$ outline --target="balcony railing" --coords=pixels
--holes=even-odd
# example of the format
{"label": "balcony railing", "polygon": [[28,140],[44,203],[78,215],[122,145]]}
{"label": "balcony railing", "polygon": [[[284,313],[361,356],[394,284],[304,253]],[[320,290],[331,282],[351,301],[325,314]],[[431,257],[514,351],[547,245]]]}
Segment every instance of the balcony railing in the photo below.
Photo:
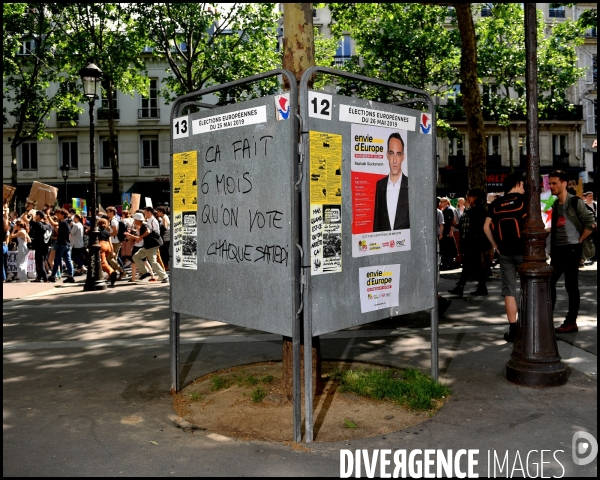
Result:
{"label": "balcony railing", "polygon": [[487,155],[487,164],[488,168],[501,168],[501,164],[502,156],[500,155]]}
{"label": "balcony railing", "polygon": [[57,112],[57,121],[60,122],[70,122],[71,120],[76,121],[78,121],[79,117],[79,113],[73,113],[63,110]]}
{"label": "balcony railing", "polygon": [[571,110],[567,109],[566,107],[560,106],[546,112],[546,114],[542,117],[547,117],[543,119],[554,120],[575,121],[579,120],[583,120],[583,105],[574,105]]}
{"label": "balcony railing", "polygon": [[550,8],[549,11],[549,17],[552,18],[565,18],[565,10],[562,8]]}
{"label": "balcony railing", "polygon": [[553,167],[556,168],[565,168],[569,166],[569,155],[567,154],[563,154],[559,155],[553,155]]}
{"label": "balcony railing", "polygon": [[[98,120],[108,120],[110,116],[110,112],[108,109],[100,108],[97,110],[97,114]],[[119,119],[120,117],[120,110],[115,108],[114,113],[112,118],[115,119]]]}
{"label": "balcony railing", "polygon": [[448,165],[454,168],[464,168],[466,164],[466,160],[464,155],[449,155],[448,158]]}
{"label": "balcony railing", "polygon": [[349,55],[347,56],[334,56],[334,67],[338,67],[342,66],[352,58],[353,57]]}
{"label": "balcony railing", "polygon": [[160,110],[157,108],[144,108],[142,109],[138,109],[138,119],[156,119],[160,118]]}

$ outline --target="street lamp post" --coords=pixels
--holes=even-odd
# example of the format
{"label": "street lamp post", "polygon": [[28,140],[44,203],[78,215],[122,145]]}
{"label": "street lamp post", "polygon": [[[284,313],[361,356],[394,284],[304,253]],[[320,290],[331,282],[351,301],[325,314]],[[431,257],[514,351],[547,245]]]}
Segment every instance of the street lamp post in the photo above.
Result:
{"label": "street lamp post", "polygon": [[64,182],[65,192],[65,198],[64,203],[66,204],[70,203],[68,201],[67,184],[67,181],[69,176],[69,172],[70,168],[68,164],[63,164],[60,168]]}
{"label": "street lamp post", "polygon": [[84,291],[90,291],[103,290],[107,288],[102,275],[100,256],[100,247],[98,239],[99,231],[96,222],[97,192],[95,174],[96,170],[95,163],[94,120],[94,111],[95,101],[98,97],[97,90],[102,78],[102,72],[94,63],[90,63],[79,72],[82,80],[84,93],[89,102],[90,130],[90,180],[92,191],[92,199],[90,207],[91,211],[91,229],[88,243],[89,247],[88,266],[86,280],[84,287]]}
{"label": "street lamp post", "polygon": [[525,252],[522,264],[517,268],[521,278],[521,296],[518,321],[519,327],[510,360],[506,366],[506,379],[516,384],[532,387],[558,386],[566,383],[568,376],[567,367],[561,362],[554,330],[550,292],[550,279],[553,269],[546,263],[545,240],[548,235],[541,218],[540,201],[539,148],[537,70],[537,12],[535,3],[525,3],[526,90],[527,94],[527,173],[528,215],[525,226]]}

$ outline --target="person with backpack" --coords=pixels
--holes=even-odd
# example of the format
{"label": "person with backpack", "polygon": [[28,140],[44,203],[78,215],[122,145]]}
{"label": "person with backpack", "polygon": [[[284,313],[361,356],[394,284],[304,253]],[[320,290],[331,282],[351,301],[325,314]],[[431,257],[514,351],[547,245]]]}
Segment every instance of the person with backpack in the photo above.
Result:
{"label": "person with backpack", "polygon": [[552,194],[558,197],[552,208],[551,227],[551,264],[554,269],[550,279],[552,306],[554,312],[557,297],[556,284],[564,272],[565,280],[565,286],[568,296],[568,312],[563,323],[555,329],[556,333],[578,332],[576,321],[580,304],[580,295],[578,283],[579,264],[583,252],[589,249],[593,249],[593,245],[588,238],[593,230],[594,216],[586,207],[582,199],[569,193],[567,189],[569,178],[567,171],[555,170],[549,174],[550,188]]}
{"label": "person with backpack", "polygon": [[527,213],[523,176],[518,174],[512,174],[507,176],[503,184],[505,195],[495,199],[488,208],[488,212],[484,227],[484,231],[494,250],[498,252],[502,284],[501,294],[504,298],[505,309],[509,324],[509,331],[503,335],[506,342],[514,342],[517,331],[517,281],[518,277],[517,268],[523,262],[524,244],[523,233],[525,220]]}

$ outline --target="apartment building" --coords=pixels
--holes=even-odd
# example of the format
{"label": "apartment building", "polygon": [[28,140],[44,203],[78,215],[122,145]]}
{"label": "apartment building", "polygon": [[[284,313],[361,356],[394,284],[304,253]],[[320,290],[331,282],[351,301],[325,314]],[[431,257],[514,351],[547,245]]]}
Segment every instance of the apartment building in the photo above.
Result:
{"label": "apartment building", "polygon": [[[120,192],[141,194],[142,198],[150,197],[154,205],[169,203],[170,194],[170,107],[158,94],[167,66],[166,62],[147,52],[141,52],[150,78],[150,88],[146,99],[137,92],[133,97],[116,91],[116,109],[117,147],[120,170]],[[578,107],[574,112],[560,112],[553,118],[540,121],[540,152],[541,172],[546,173],[556,168],[567,169],[574,180],[581,176],[587,189],[593,188],[597,168],[596,125],[597,45],[596,28],[586,31],[584,44],[579,47],[579,66],[588,68],[586,76],[568,90],[568,99]],[[18,149],[17,199],[19,207],[23,206],[33,180],[59,187],[59,204],[66,198],[90,198],[90,130],[88,104],[82,104],[83,111],[73,127],[61,112],[53,112],[46,124],[46,131],[53,135],[52,139],[25,143]],[[467,189],[468,145],[465,118],[450,118],[450,123],[459,130],[459,138],[438,139],[439,193],[463,195]],[[112,172],[108,155],[108,107],[106,99],[100,97],[95,106],[95,129],[96,173],[99,205],[121,204],[121,199],[113,197]],[[485,121],[488,150],[488,191],[499,191],[504,177],[509,171],[509,146],[508,129],[499,126],[489,117]],[[525,118],[513,120],[510,130],[515,171],[525,171]],[[578,18],[582,11],[597,5],[578,3],[571,7],[565,6],[550,9],[550,4],[537,4],[543,13],[548,27],[567,18]],[[339,43],[334,62],[339,67],[356,52],[350,35],[345,35]],[[11,177],[10,129],[3,130],[3,177],[6,184]],[[313,10],[313,22],[322,34],[329,35],[330,14],[327,8]],[[66,193],[61,165],[70,165]],[[480,15],[489,14],[484,7]],[[446,100],[438,99],[442,106]]]}
{"label": "apartment building", "polygon": [[[539,149],[541,174],[546,174],[555,169],[567,170],[574,182],[582,178],[585,190],[593,189],[596,180],[597,168],[596,126],[597,44],[596,28],[590,28],[585,32],[584,43],[578,47],[578,67],[587,68],[585,77],[567,91],[567,99],[576,106],[574,111],[557,111],[547,119],[539,119]],[[526,168],[526,117],[511,120],[510,129],[500,126],[489,116],[484,115],[485,131],[487,146],[487,187],[489,192],[501,192],[503,178],[510,172],[509,147],[509,129],[513,148],[513,164],[515,172],[524,172]],[[464,195],[468,186],[467,175],[469,152],[465,117],[449,118],[449,123],[458,129],[460,137],[451,139],[438,139],[438,155],[439,167],[438,190],[441,195]],[[558,6],[552,9],[549,3],[538,3],[537,8],[543,13],[547,33],[555,22],[561,22],[568,18],[577,19],[584,10],[597,7],[592,3],[579,3],[572,6]],[[484,6],[479,15],[491,15],[490,9]],[[486,102],[485,83],[482,88],[482,102]],[[444,105],[445,101],[440,99],[439,104]]]}

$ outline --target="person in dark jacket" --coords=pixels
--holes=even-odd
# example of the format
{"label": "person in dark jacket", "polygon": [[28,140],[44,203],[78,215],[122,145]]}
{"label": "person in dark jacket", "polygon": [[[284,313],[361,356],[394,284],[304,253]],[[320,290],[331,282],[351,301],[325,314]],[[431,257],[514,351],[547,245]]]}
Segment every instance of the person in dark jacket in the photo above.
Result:
{"label": "person in dark jacket", "polygon": [[469,294],[476,296],[484,296],[488,295],[486,283],[486,276],[483,261],[482,253],[490,249],[491,246],[484,232],[484,226],[487,214],[487,209],[486,194],[481,188],[471,188],[467,194],[467,201],[470,206],[461,217],[459,225],[460,235],[460,245],[463,262],[463,268],[458,282],[455,288],[448,292],[458,296],[463,296],[464,285],[465,286],[470,277],[474,277],[478,283],[477,289]]}

